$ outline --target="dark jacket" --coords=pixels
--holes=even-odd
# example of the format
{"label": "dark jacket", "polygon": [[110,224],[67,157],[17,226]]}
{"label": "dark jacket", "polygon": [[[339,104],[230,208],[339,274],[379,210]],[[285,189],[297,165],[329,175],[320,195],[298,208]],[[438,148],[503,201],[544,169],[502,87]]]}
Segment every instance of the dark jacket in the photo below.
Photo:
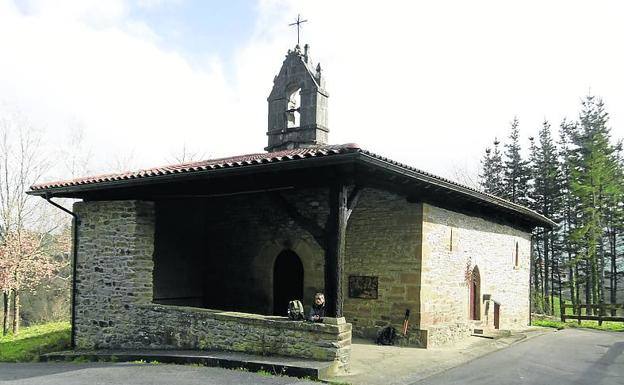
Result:
{"label": "dark jacket", "polygon": [[[325,306],[324,304],[320,306],[313,304],[310,310],[309,317],[308,315],[308,320],[314,322],[322,322],[323,317],[325,317]],[[315,316],[318,316],[318,319],[315,319]]]}

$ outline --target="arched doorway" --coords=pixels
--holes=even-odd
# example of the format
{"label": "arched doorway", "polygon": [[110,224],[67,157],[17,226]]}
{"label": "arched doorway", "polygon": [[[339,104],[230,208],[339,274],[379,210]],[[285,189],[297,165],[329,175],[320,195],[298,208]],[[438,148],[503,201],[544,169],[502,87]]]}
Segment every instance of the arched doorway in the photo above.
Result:
{"label": "arched doorway", "polygon": [[297,254],[290,250],[284,250],[278,256],[275,261],[273,271],[273,315],[287,316],[288,302],[295,299],[303,300],[303,284],[304,272],[302,263]]}
{"label": "arched doorway", "polygon": [[470,288],[470,320],[480,320],[480,296],[480,275],[478,267],[475,266],[472,271],[471,275]]}

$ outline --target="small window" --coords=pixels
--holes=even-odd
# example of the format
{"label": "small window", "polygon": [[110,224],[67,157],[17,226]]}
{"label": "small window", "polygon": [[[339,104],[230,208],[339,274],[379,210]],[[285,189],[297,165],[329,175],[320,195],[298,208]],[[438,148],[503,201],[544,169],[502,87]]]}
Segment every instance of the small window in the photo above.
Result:
{"label": "small window", "polygon": [[519,266],[519,246],[517,241],[515,244],[514,261],[514,266],[517,267]]}
{"label": "small window", "polygon": [[449,249],[452,253],[453,249],[453,228],[451,228],[450,231],[450,238]]}

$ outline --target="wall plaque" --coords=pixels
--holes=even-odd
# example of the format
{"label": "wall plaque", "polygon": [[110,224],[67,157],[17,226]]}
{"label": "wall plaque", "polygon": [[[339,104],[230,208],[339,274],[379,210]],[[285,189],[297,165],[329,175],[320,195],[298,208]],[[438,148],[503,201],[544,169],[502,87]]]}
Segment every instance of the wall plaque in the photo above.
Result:
{"label": "wall plaque", "polygon": [[349,298],[378,299],[378,276],[349,276]]}

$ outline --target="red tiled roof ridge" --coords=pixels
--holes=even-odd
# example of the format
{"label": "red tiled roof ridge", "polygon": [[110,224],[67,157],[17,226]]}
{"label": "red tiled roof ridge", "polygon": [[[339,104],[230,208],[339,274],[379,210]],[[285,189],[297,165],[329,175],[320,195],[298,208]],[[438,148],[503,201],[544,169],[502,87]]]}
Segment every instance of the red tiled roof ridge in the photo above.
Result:
{"label": "red tiled roof ridge", "polygon": [[31,192],[38,195],[43,191],[58,188],[86,185],[175,174],[245,166],[287,161],[312,157],[321,157],[347,153],[358,153],[396,167],[413,172],[420,178],[429,183],[439,184],[445,188],[450,188],[462,193],[472,195],[483,201],[488,201],[498,206],[503,206],[522,213],[538,218],[543,222],[556,226],[556,223],[535,211],[521,205],[472,187],[436,175],[363,149],[354,142],[340,145],[321,145],[312,147],[283,150],[265,153],[256,153],[169,165],[141,170],[90,176],[68,180],[42,183],[31,186]]}
{"label": "red tiled roof ridge", "polygon": [[272,159],[281,160],[284,158],[303,157],[307,155],[314,155],[318,152],[322,153],[326,151],[338,153],[342,151],[357,151],[362,149],[357,144],[353,143],[347,143],[340,145],[322,145],[310,147],[283,150],[271,152],[247,154],[189,162],[173,164],[143,169],[93,175],[64,180],[60,180],[40,183],[31,186],[30,190],[42,190],[57,187],[74,186],[76,185],[97,183],[118,180],[123,180],[183,172],[199,171],[208,168],[214,168],[229,167],[239,165],[262,162],[271,162]]}

